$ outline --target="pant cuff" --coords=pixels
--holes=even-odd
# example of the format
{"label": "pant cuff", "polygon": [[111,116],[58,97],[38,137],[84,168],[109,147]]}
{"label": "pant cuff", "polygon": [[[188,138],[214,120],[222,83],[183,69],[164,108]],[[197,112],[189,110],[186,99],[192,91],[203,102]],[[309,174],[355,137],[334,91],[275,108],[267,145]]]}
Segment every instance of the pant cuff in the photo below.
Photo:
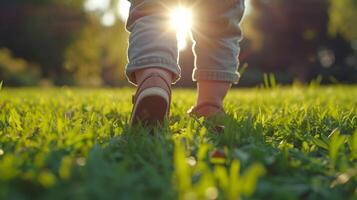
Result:
{"label": "pant cuff", "polygon": [[204,70],[194,69],[193,76],[193,81],[201,81],[199,80],[206,81],[219,81],[228,82],[236,84],[238,83],[240,78],[240,74],[237,72],[220,71],[214,70]]}
{"label": "pant cuff", "polygon": [[157,68],[161,68],[168,71],[172,73],[173,77],[173,84],[177,82],[180,78],[181,74],[180,66],[176,63],[171,62],[163,58],[159,57],[152,57],[150,58],[145,58],[143,59],[130,62],[126,67],[126,76],[129,82],[135,85],[137,84],[135,76],[135,71],[140,70],[148,68],[153,68],[153,67]]}

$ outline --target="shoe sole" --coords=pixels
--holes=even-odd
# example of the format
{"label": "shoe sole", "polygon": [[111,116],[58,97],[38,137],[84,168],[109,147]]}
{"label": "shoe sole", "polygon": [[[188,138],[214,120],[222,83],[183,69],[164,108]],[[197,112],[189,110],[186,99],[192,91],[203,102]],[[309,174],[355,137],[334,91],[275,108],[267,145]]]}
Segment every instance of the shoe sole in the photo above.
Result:
{"label": "shoe sole", "polygon": [[132,119],[130,123],[134,125],[140,123],[144,125],[154,125],[162,123],[167,115],[168,110],[169,106],[169,101],[170,97],[164,89],[157,87],[149,88],[141,92],[137,98],[136,104],[134,106]]}

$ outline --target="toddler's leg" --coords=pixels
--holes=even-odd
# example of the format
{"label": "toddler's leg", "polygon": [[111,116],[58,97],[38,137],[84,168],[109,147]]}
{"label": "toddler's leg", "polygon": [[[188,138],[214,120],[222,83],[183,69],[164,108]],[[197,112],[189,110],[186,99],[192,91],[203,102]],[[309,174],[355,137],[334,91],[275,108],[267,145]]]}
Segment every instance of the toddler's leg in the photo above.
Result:
{"label": "toddler's leg", "polygon": [[195,41],[195,46],[194,48],[196,57],[195,64],[195,68],[193,74],[193,80],[198,82],[198,94],[196,106],[206,103],[212,104],[218,106],[208,106],[197,111],[200,115],[205,117],[213,115],[220,111],[218,107],[222,107],[224,98],[230,88],[232,83],[237,83],[239,79],[238,68],[239,42],[242,38],[239,24],[244,12],[244,0],[205,0],[198,4],[194,8],[197,12],[195,21],[199,23],[194,24],[193,37]]}
{"label": "toddler's leg", "polygon": [[131,5],[129,18],[127,22],[127,30],[130,32],[128,53],[129,63],[126,68],[126,74],[129,81],[134,84],[139,84],[137,79],[141,79],[137,75],[145,74],[145,70],[150,70],[154,68],[165,73],[173,76],[169,78],[174,82],[178,80],[180,76],[180,69],[177,63],[178,54],[176,36],[174,30],[170,29],[168,25],[169,17],[169,13],[168,9],[174,0],[131,0],[132,5]]}
{"label": "toddler's leg", "polygon": [[178,54],[176,37],[176,33],[168,27],[169,21],[169,15],[170,1],[166,0],[131,0],[132,4],[129,17],[127,24],[127,29],[130,33],[128,54],[129,62],[126,68],[126,74],[129,81],[139,87],[133,99],[134,104],[131,121],[134,123],[141,122],[146,124],[150,123],[162,122],[164,118],[169,112],[171,93],[170,87],[171,83],[179,79],[180,75],[180,69],[177,63]]}

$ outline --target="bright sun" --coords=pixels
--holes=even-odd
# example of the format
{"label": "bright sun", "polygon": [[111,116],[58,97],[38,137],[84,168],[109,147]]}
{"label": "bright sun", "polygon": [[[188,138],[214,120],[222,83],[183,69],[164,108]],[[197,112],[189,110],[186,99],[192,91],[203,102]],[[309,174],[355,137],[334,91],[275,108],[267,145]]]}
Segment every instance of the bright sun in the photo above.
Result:
{"label": "bright sun", "polygon": [[170,22],[171,28],[173,28],[176,30],[177,34],[178,46],[179,50],[184,50],[187,46],[187,40],[190,34],[192,26],[193,21],[192,20],[192,13],[189,9],[182,7],[177,7],[176,9],[172,10],[170,18]]}
{"label": "bright sun", "polygon": [[[191,10],[187,8],[182,6],[179,6],[172,10],[171,9],[170,18],[170,28],[174,29],[177,33],[178,47],[180,51],[184,50],[187,46],[187,39],[188,41],[190,35],[193,22],[193,19]],[[125,0],[120,0],[118,6],[118,11],[119,15],[123,21],[126,21],[128,17],[129,13],[130,4],[129,1]],[[97,3],[98,0],[86,0],[92,3]],[[107,17],[108,22],[109,21],[110,17]]]}

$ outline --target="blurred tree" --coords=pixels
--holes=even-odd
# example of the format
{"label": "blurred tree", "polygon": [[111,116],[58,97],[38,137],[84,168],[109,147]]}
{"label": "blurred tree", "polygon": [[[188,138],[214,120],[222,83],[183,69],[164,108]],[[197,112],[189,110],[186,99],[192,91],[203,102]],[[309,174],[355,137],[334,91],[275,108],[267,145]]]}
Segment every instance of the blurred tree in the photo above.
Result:
{"label": "blurred tree", "polygon": [[[118,1],[113,0],[108,3],[107,8],[93,9],[87,10],[87,15],[89,22],[82,31],[79,39],[68,48],[65,59],[66,61],[65,65],[66,69],[73,73],[79,85],[88,85],[92,86],[107,85],[111,86],[120,85],[125,81],[124,68],[127,63],[127,56],[128,34],[125,29],[125,23],[119,19],[119,13],[115,10],[118,6]],[[113,14],[114,19],[113,24],[106,24],[103,19],[107,13]]]}
{"label": "blurred tree", "polygon": [[112,27],[102,27],[98,20],[92,20],[92,22],[85,27],[82,31],[79,39],[70,45],[66,52],[65,61],[65,67],[70,73],[74,75],[77,84],[84,86],[99,86],[104,84],[107,85],[118,85],[122,83],[125,78],[124,75],[124,67],[127,62],[127,40],[126,42],[127,33],[124,29],[123,23],[119,21]]}
{"label": "blurred tree", "polygon": [[[99,85],[103,84],[116,85],[124,80],[123,69],[126,63],[127,34],[124,28],[124,23],[115,19],[113,26],[105,27],[101,22],[107,10],[85,10],[84,4],[87,0],[4,0],[0,2],[0,47],[4,47],[10,49],[16,57],[20,57],[39,65],[41,69],[41,77],[52,80],[59,85],[75,83],[81,85]],[[118,2],[112,1],[108,8],[110,12],[114,11]]]}
{"label": "blurred tree", "polygon": [[101,67],[100,63],[101,57],[101,49],[100,38],[97,33],[99,28],[97,24],[91,24],[84,28],[81,32],[79,39],[74,42],[68,47],[66,52],[64,64],[65,68],[69,73],[73,75],[78,85],[84,85],[97,86],[102,84],[101,75]]}
{"label": "blurred tree", "polygon": [[36,85],[38,82],[39,70],[38,66],[29,63],[24,60],[25,59],[17,58],[13,57],[12,53],[7,49],[0,49],[0,80],[4,81],[5,85],[10,86],[25,86]]}
{"label": "blurred tree", "polygon": [[312,68],[316,66],[317,59],[316,54],[319,45],[324,38],[324,32],[327,18],[326,17],[327,2],[324,0],[302,0],[298,1],[288,0],[252,0],[251,2],[255,10],[252,16],[248,16],[251,25],[246,25],[250,34],[246,34],[246,37],[253,42],[253,46],[259,53],[266,72],[285,69],[302,82],[306,82],[309,78],[309,73]]}
{"label": "blurred tree", "polygon": [[357,1],[355,0],[330,0],[330,10],[329,15],[330,21],[329,28],[330,32],[336,35],[338,33],[342,34],[346,39],[351,40],[357,40],[357,28],[356,24],[357,16]]}
{"label": "blurred tree", "polygon": [[107,28],[107,30],[102,33],[102,41],[103,45],[102,58],[102,65],[104,69],[102,73],[102,77],[104,84],[109,85],[127,84],[124,73],[124,68],[128,62],[127,58],[128,38],[129,36],[125,29],[125,23],[119,20],[114,24],[114,26]]}
{"label": "blurred tree", "polygon": [[64,53],[69,44],[73,42],[78,36],[78,32],[86,21],[84,13],[78,5],[84,2],[81,0],[74,0],[61,2],[57,0],[2,0],[0,8],[0,46],[11,49],[15,56],[21,57],[31,62],[38,63],[41,67],[42,77],[47,78],[54,78],[63,76],[63,69]]}
{"label": "blurred tree", "polygon": [[[351,54],[352,50],[349,42],[341,38],[338,34],[333,38],[328,34],[329,16],[329,1],[323,0],[250,0],[254,11],[246,16],[246,20],[243,24],[243,28],[244,34],[247,40],[242,44],[249,48],[244,48],[241,56],[241,60],[248,63],[256,68],[260,68],[263,72],[268,73],[272,72],[294,77],[302,82],[307,82],[314,78],[320,74],[325,74],[329,77],[333,77],[342,81],[353,82],[355,76],[351,75],[356,69],[346,64],[345,61],[347,55]],[[346,23],[350,22],[347,19]]]}
{"label": "blurred tree", "polygon": [[[28,63],[33,63],[38,66],[41,73],[38,77],[52,80],[59,85],[67,84],[90,85],[117,85],[125,82],[124,73],[124,67],[127,61],[126,51],[128,34],[124,28],[124,23],[119,18],[117,11],[119,0],[108,0],[106,4],[99,9],[86,9],[86,3],[92,1],[98,4],[96,0],[1,0],[0,5],[0,48],[8,49],[12,54],[2,52],[4,56],[0,58],[5,60],[10,57],[21,58]],[[246,40],[242,44],[243,48],[240,58],[243,63],[248,62],[250,66],[243,78],[248,77],[253,85],[258,83],[257,74],[268,73],[272,72],[283,75],[281,80],[288,81],[295,77],[304,82],[308,81],[320,74],[334,79],[347,81],[356,82],[357,51],[355,18],[357,14],[357,2],[353,0],[257,0],[251,0],[253,9],[245,18],[243,29]],[[186,75],[187,85],[191,85],[190,77],[192,62],[192,53],[189,49],[181,54],[183,71]],[[17,64],[6,61],[6,69],[2,67],[1,75],[8,74],[9,66]],[[11,74],[26,72],[21,70]],[[30,68],[28,64],[24,68]]]}

